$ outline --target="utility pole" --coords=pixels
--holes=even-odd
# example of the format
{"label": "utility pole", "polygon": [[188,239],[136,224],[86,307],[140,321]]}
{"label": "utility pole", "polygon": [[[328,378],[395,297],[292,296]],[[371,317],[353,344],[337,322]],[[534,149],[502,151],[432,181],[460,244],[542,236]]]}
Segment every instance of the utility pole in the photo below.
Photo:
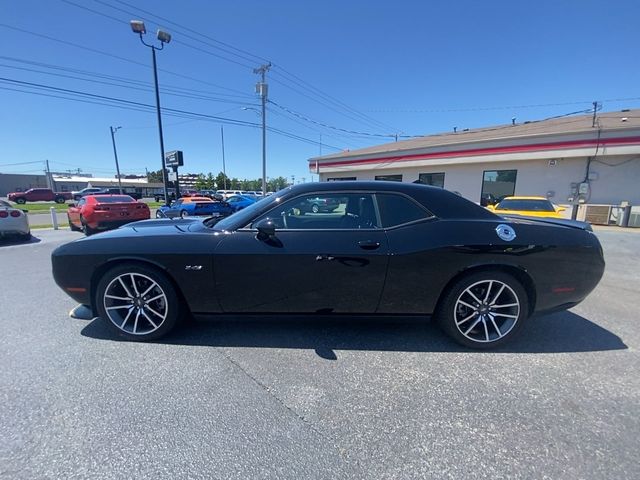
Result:
{"label": "utility pole", "polygon": [[51,189],[52,190],[54,190],[53,183],[50,170],[49,163],[48,159],[45,160],[46,164],[46,179],[47,187]]}
{"label": "utility pole", "polygon": [[593,112],[592,127],[595,127],[596,121],[596,115],[598,103],[599,102],[595,101],[593,103]]}
{"label": "utility pole", "polygon": [[119,190],[119,192],[122,196],[123,192],[121,181],[121,178],[118,159],[116,146],[115,139],[115,132],[122,127],[116,127],[110,126],[110,130],[111,134],[113,148],[115,160]]}
{"label": "utility pole", "polygon": [[221,134],[222,154],[223,171],[224,185],[224,190],[228,189],[227,188],[227,181],[226,170],[225,159],[225,155],[224,134],[223,127],[221,124]]}
{"label": "utility pole", "polygon": [[266,106],[268,90],[268,86],[266,83],[266,72],[272,67],[270,62],[261,66],[253,70],[254,74],[261,74],[261,82],[256,84],[256,93],[260,94],[262,107],[262,187],[263,195],[266,195],[267,190],[266,179]]}

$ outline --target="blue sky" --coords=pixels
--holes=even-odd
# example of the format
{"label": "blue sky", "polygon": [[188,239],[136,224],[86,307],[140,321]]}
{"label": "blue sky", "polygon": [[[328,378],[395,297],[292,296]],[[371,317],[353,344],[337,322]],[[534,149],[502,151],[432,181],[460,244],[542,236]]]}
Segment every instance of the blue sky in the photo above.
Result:
{"label": "blue sky", "polygon": [[[417,135],[506,123],[514,116],[521,122],[590,108],[591,100],[603,101],[605,110],[640,107],[640,64],[636,61],[640,32],[637,26],[640,4],[630,1],[457,1],[304,1],[25,0],[0,2],[0,26],[4,41],[0,61],[0,78],[79,91],[153,105],[151,53],[130,30],[127,22],[134,17],[146,19],[149,41],[159,25],[173,34],[173,40],[158,56],[163,107],[259,124],[254,86],[258,77],[250,70],[266,58],[275,64],[268,76],[270,99],[268,125],[307,140],[301,141],[272,132],[268,133],[268,175],[312,179],[305,162],[309,157],[391,141],[378,135]],[[160,168],[156,114],[24,93],[28,91],[61,96],[69,95],[1,80],[0,89],[3,157],[0,161],[0,173],[40,171],[46,158],[55,170],[77,169],[103,176],[115,174],[109,126],[123,126],[116,135],[122,170],[132,174]],[[217,172],[222,169],[220,123],[163,115],[166,150],[184,150],[186,172]],[[258,178],[261,174],[261,134],[258,128],[225,124],[227,173],[234,178]],[[322,125],[374,135],[356,135]],[[99,50],[121,59],[87,50]]]}

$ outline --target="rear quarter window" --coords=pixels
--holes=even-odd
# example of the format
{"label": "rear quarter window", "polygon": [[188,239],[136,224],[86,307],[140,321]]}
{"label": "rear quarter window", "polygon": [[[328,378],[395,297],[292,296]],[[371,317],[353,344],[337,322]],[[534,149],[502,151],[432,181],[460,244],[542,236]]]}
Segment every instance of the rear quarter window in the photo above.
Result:
{"label": "rear quarter window", "polygon": [[378,193],[376,196],[381,219],[382,227],[385,228],[396,226],[411,222],[430,218],[434,216],[433,214],[409,198],[402,195],[396,194]]}

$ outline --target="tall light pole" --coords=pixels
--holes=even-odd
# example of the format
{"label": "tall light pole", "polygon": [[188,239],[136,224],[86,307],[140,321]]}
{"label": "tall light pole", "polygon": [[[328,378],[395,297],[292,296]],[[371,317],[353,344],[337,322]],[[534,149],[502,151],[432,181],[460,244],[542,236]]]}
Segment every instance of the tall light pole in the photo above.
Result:
{"label": "tall light pole", "polygon": [[110,126],[110,130],[115,160],[119,188],[119,192],[122,196],[123,193],[121,181],[120,171],[115,140],[115,132],[121,128],[120,126],[116,127]]}
{"label": "tall light pole", "polygon": [[165,165],[165,156],[162,125],[160,101],[156,59],[156,50],[163,50],[165,43],[170,43],[171,36],[168,32],[158,29],[156,36],[160,43],[160,47],[148,44],[144,40],[143,35],[146,34],[146,29],[143,21],[133,20],[130,23],[133,32],[138,34],[143,45],[151,48],[154,78],[156,105],[158,124],[160,147],[163,184],[165,203],[169,205],[169,196],[167,182],[167,175]]}
{"label": "tall light pole", "polygon": [[261,66],[253,70],[254,74],[261,74],[261,82],[256,83],[256,92],[261,96],[262,112],[262,186],[263,195],[266,195],[267,191],[266,180],[266,106],[268,90],[268,86],[265,81],[266,72],[272,67],[270,62]]}

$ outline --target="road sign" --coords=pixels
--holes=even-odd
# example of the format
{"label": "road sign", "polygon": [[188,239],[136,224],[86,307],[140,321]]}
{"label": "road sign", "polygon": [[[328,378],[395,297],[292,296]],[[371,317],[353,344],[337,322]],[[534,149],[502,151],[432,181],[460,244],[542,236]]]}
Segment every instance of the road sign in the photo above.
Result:
{"label": "road sign", "polygon": [[168,181],[175,182],[177,179],[177,172],[168,172]]}
{"label": "road sign", "polygon": [[165,165],[168,167],[174,167],[183,166],[183,151],[170,151],[165,154]]}

